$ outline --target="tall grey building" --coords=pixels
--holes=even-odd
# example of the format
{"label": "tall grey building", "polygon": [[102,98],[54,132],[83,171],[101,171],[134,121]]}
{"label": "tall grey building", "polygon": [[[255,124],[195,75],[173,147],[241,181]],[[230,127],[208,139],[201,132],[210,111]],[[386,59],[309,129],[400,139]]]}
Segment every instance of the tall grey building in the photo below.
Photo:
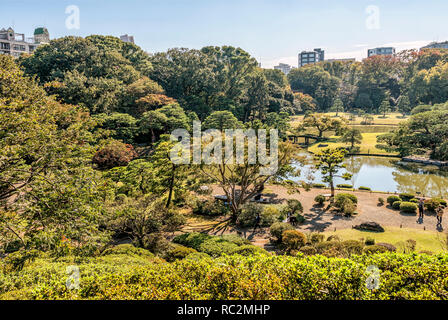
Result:
{"label": "tall grey building", "polygon": [[24,33],[16,33],[12,28],[4,29],[0,29],[0,54],[4,54],[11,55],[17,57],[25,53],[32,53],[39,45],[50,42],[49,31],[45,28],[41,27],[35,29],[34,37],[26,39]]}
{"label": "tall grey building", "polygon": [[368,52],[368,57],[379,55],[393,55],[396,53],[396,49],[393,47],[377,47],[379,48],[369,49]]}
{"label": "tall grey building", "polygon": [[309,64],[314,64],[325,60],[325,51],[319,48],[315,49],[313,50],[315,51],[302,51],[299,55],[298,67],[302,67]]}
{"label": "tall grey building", "polygon": [[448,49],[448,41],[444,41],[446,42],[433,42],[428,45],[421,48],[422,49]]}
{"label": "tall grey building", "polygon": [[136,43],[134,41],[134,37],[127,34],[120,36],[120,39],[124,42]]}
{"label": "tall grey building", "polygon": [[274,66],[274,69],[282,71],[283,73],[287,75],[290,72],[292,68],[289,64],[279,63],[279,65],[278,66]]}

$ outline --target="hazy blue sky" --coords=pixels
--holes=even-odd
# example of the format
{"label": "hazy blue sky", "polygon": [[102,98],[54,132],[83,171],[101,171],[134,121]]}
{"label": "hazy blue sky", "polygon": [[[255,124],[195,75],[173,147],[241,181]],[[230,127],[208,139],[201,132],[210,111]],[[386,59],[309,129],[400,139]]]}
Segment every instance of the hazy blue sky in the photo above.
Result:
{"label": "hazy blue sky", "polygon": [[[299,51],[321,47],[326,50],[327,58],[338,57],[355,57],[360,59],[366,56],[367,48],[385,45],[394,45],[399,49],[419,47],[431,41],[448,40],[448,0],[320,0],[316,1],[304,0],[144,0],[0,0],[0,27],[14,26],[16,31],[31,36],[35,26],[45,25],[49,30],[52,38],[68,35],[86,36],[92,34],[104,34],[117,36],[127,33],[135,36],[136,43],[149,52],[158,52],[174,47],[200,48],[206,45],[230,45],[242,47],[263,63],[263,67],[271,67],[279,62],[285,62],[297,66],[297,55]],[[80,10],[80,30],[67,29],[65,22],[68,16],[64,11],[68,5],[77,5]],[[371,5],[379,7],[379,29],[368,29],[366,22],[372,22],[372,14],[365,11]]]}

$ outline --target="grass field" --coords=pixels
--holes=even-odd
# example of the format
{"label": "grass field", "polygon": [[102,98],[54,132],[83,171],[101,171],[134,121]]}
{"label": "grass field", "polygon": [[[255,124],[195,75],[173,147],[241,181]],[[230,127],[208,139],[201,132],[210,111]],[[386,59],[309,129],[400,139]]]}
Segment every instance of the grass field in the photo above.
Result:
{"label": "grass field", "polygon": [[[384,150],[376,148],[378,135],[384,134],[382,132],[375,133],[362,133],[363,140],[361,145],[357,145],[360,149],[359,153],[366,154],[371,154],[392,155],[397,155],[395,154],[391,154]],[[327,148],[345,147],[349,147],[350,144],[337,141],[341,137],[331,136],[329,141],[314,144],[308,148],[308,151],[315,153]],[[325,147],[319,149],[319,145],[328,145]]]}
{"label": "grass field", "polygon": [[366,232],[353,229],[340,230],[335,232],[328,232],[324,233],[326,236],[337,235],[343,240],[357,240],[369,238],[375,239],[376,243],[383,242],[393,244],[400,248],[400,243],[409,239],[415,240],[417,243],[416,251],[428,250],[434,253],[439,253],[444,251],[444,247],[443,243],[446,238],[446,234],[442,233],[429,231],[391,227],[385,227],[385,233]]}

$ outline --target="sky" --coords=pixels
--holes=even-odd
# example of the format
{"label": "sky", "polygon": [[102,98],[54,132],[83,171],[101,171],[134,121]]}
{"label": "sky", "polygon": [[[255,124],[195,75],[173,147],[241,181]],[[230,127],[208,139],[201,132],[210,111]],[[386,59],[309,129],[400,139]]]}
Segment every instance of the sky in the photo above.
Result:
{"label": "sky", "polygon": [[[251,0],[0,0],[0,28],[14,27],[15,31],[31,37],[35,27],[46,26],[52,39],[69,35],[84,36],[95,34],[119,36],[125,34],[134,35],[136,44],[146,51],[154,53],[176,47],[199,48],[210,45],[230,45],[243,48],[258,60],[266,68],[271,68],[280,62],[298,66],[298,52],[322,47],[326,52],[326,58],[354,58],[361,60],[367,56],[367,49],[382,46],[394,46],[399,50],[422,47],[431,41],[448,41],[448,1],[442,0]],[[73,6],[79,9],[79,26],[76,17],[76,11],[67,10]]]}

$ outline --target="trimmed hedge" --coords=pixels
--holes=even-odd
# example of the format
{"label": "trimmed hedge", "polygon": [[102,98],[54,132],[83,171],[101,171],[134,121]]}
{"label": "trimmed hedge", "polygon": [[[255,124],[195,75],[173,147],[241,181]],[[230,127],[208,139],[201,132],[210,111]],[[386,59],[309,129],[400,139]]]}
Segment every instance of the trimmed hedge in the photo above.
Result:
{"label": "trimmed hedge", "polygon": [[410,202],[402,202],[400,205],[400,211],[405,212],[403,213],[408,213],[413,214],[417,212],[418,206],[417,204]]}
{"label": "trimmed hedge", "polygon": [[398,201],[402,201],[400,197],[395,195],[391,196],[390,195],[387,199],[387,203],[392,206],[393,204],[394,203]]}

